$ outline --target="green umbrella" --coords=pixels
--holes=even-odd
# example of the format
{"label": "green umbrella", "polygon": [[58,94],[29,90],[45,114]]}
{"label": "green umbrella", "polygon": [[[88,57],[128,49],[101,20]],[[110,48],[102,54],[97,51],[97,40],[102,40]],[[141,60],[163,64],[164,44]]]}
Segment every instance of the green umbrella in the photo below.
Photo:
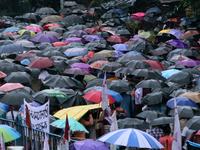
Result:
{"label": "green umbrella", "polygon": [[142,32],[140,33],[139,33],[137,37],[145,38],[146,39],[151,42],[155,37],[155,34],[152,32]]}
{"label": "green umbrella", "polygon": [[93,75],[85,75],[84,79],[82,79],[88,83],[90,81],[97,79],[97,77]]}
{"label": "green umbrella", "polygon": [[84,87],[80,81],[73,78],[71,79],[74,80],[77,84],[77,88],[81,88],[84,89]]}
{"label": "green umbrella", "polygon": [[[82,131],[88,133],[87,129],[80,123],[74,119],[72,118],[68,118],[70,129],[73,131]],[[58,120],[57,120],[51,123],[52,126],[55,126],[61,128],[65,128],[66,120],[67,119],[60,119]]]}
{"label": "green umbrella", "polygon": [[65,93],[58,90],[52,89],[46,89],[41,91],[51,94],[57,98],[67,99],[68,97]]}
{"label": "green umbrella", "polygon": [[8,112],[4,111],[4,109],[0,107],[0,118],[6,118],[7,113]]}

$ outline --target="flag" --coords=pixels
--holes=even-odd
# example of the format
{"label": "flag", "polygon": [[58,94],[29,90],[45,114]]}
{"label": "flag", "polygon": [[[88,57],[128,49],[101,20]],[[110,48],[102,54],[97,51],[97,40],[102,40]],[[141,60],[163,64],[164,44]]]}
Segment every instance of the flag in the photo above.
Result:
{"label": "flag", "polygon": [[49,150],[49,140],[47,134],[45,132],[45,137],[43,150]]}
{"label": "flag", "polygon": [[[110,131],[113,131],[118,130],[118,127],[116,114],[116,110],[115,110],[112,115],[111,117],[112,123],[111,124]],[[113,144],[110,144],[110,150],[116,150],[117,148],[117,146]]]}
{"label": "flag", "polygon": [[1,141],[1,150],[6,150],[5,147],[4,139],[3,134],[2,132]]}
{"label": "flag", "polygon": [[173,139],[174,137],[172,144],[172,150],[182,150],[182,146],[181,133],[179,118],[178,113],[176,99],[175,97],[174,102],[174,107],[175,105],[174,110],[175,114],[174,115],[174,126]]}
{"label": "flag", "polygon": [[68,119],[68,115],[66,115],[66,120],[65,129],[64,138],[68,141],[70,141],[70,134],[69,136],[70,129]]}
{"label": "flag", "polygon": [[29,106],[25,105],[26,109],[26,119],[25,123],[28,127],[30,132],[31,128],[31,120],[29,112],[28,107]]}
{"label": "flag", "polygon": [[107,87],[106,74],[106,70],[104,74],[103,86],[101,95],[102,99],[102,103],[101,106],[104,111],[108,106],[108,100]]}

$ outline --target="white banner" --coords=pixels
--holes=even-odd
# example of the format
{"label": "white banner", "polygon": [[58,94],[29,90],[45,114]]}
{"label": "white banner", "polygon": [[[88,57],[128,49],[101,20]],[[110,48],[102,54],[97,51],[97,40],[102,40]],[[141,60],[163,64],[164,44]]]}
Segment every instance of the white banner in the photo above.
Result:
{"label": "white banner", "polygon": [[[26,107],[27,104],[29,112],[30,115],[32,128],[33,128],[44,131],[44,132],[48,132],[49,134],[50,130],[49,115],[49,101],[43,105],[38,107],[34,107],[29,104],[24,100],[24,108],[27,108]],[[24,110],[24,121],[26,117],[26,109],[25,109]]]}

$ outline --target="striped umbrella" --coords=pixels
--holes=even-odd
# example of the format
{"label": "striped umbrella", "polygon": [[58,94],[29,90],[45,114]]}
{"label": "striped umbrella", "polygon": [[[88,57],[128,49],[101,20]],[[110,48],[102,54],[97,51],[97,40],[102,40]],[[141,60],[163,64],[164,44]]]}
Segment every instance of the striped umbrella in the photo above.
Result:
{"label": "striped umbrella", "polygon": [[155,138],[149,134],[140,130],[136,129],[129,128],[127,129],[122,129],[113,131],[106,134],[102,136],[98,139],[100,141],[109,143],[117,145],[125,146],[130,147],[144,148],[153,149],[159,149],[164,148],[162,144]]}
{"label": "striped umbrella", "polygon": [[[20,137],[21,136],[20,133],[19,133],[14,129],[7,125],[2,125],[1,123],[0,128],[0,135],[4,134],[3,135],[5,144],[6,143],[12,141]],[[0,141],[1,143],[1,139]]]}

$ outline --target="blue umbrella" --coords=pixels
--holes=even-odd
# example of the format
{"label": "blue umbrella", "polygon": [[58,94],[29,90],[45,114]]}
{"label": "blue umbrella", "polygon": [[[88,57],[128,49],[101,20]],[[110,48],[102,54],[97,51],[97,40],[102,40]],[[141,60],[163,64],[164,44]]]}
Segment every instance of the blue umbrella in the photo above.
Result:
{"label": "blue umbrella", "polygon": [[165,77],[167,79],[174,74],[181,72],[183,72],[177,69],[168,69],[170,70],[166,70],[161,72],[163,77]]}
{"label": "blue umbrella", "polygon": [[119,16],[121,17],[126,16],[126,14],[123,10],[119,9],[112,9],[107,12],[115,12],[121,15]]}
{"label": "blue umbrella", "polygon": [[25,59],[19,62],[23,65],[27,65],[31,62],[30,61],[29,59]]}
{"label": "blue umbrella", "polygon": [[[107,94],[108,94],[113,97],[116,101],[122,101],[123,98],[122,97],[119,93],[112,90],[108,90],[107,88]],[[97,89],[94,91],[102,91],[102,89]]]}
{"label": "blue umbrella", "polygon": [[163,11],[159,8],[157,7],[153,7],[149,9],[146,11],[146,14],[151,13],[161,13]]}
{"label": "blue umbrella", "polygon": [[140,53],[142,52],[135,51],[131,51],[125,54],[136,53]]}
{"label": "blue umbrella", "polygon": [[176,97],[174,98],[172,98],[169,100],[168,101],[166,104],[168,107],[173,108],[174,108],[174,101],[176,98],[177,105],[178,106],[189,106],[198,107],[199,109],[199,107],[195,102],[190,99],[186,97]]}
{"label": "blue umbrella", "polygon": [[10,106],[0,102],[0,106],[4,111],[8,112],[8,111],[10,107]]}
{"label": "blue umbrella", "polygon": [[3,32],[17,32],[22,29],[15,27],[10,27],[6,28]]}
{"label": "blue umbrella", "polygon": [[171,57],[176,54],[178,54],[184,49],[176,49],[174,50],[169,52],[167,56],[167,57]]}
{"label": "blue umbrella", "polygon": [[115,50],[120,51],[128,51],[130,50],[126,48],[130,46],[131,45],[125,44],[116,44],[112,46]]}
{"label": "blue umbrella", "polygon": [[14,44],[10,44],[6,45],[0,46],[0,54],[7,53],[12,53],[26,51],[22,46]]}
{"label": "blue umbrella", "polygon": [[125,54],[123,52],[116,50],[113,51],[118,55],[113,56],[113,58],[118,58],[119,56]]}

